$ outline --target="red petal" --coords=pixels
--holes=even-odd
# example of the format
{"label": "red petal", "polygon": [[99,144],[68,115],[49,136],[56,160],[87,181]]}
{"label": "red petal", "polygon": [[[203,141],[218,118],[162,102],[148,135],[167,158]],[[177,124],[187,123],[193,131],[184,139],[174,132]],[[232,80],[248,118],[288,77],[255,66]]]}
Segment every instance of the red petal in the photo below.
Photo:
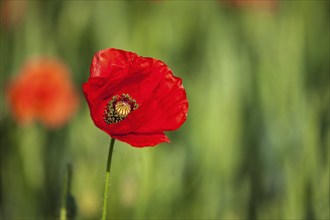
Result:
{"label": "red petal", "polygon": [[144,123],[136,132],[143,133],[156,132],[174,130],[180,127],[185,121],[187,117],[188,109],[188,102],[186,97],[186,93],[182,85],[182,81],[180,78],[173,76],[172,72],[166,65],[159,61],[158,66],[159,69],[154,71],[159,71],[163,75],[163,79],[160,83],[156,91],[152,94],[146,114],[148,115],[147,119]]}
{"label": "red petal", "polygon": [[130,134],[121,136],[119,135],[110,135],[114,138],[127,143],[135,147],[140,147],[154,146],[163,142],[167,142],[170,143],[170,141],[167,136],[163,133],[159,133],[155,134]]}
{"label": "red petal", "polygon": [[91,66],[90,67],[90,77],[121,77],[125,75],[122,73],[118,74],[114,74],[119,71],[123,71],[127,73],[129,69],[130,68],[126,68],[129,67],[128,57],[126,57],[127,53],[122,52],[122,51],[111,48],[112,49],[109,49],[101,50],[94,55]]}

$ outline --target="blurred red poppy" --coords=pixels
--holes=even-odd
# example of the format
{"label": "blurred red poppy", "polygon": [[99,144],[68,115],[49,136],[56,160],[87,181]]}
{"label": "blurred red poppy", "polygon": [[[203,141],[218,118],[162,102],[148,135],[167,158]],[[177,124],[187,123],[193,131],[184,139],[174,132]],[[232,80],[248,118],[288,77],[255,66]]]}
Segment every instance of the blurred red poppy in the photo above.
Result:
{"label": "blurred red poppy", "polygon": [[26,13],[27,5],[27,1],[25,0],[16,1],[10,0],[4,0],[0,2],[0,18],[1,26],[5,28],[9,28],[14,27],[24,20],[25,15]]}
{"label": "blurred red poppy", "polygon": [[69,71],[63,64],[56,60],[50,59],[36,59],[26,63],[21,70],[18,76],[9,83],[7,92],[7,96],[12,113],[14,117],[19,123],[24,124],[37,120],[38,120],[46,126],[52,128],[56,128],[65,124],[71,117],[77,108],[78,106],[78,97],[70,78]]}
{"label": "blurred red poppy", "polygon": [[135,147],[154,146],[162,142],[170,142],[164,131],[174,130],[180,127],[186,120],[188,109],[188,103],[185,90],[182,84],[182,80],[174,76],[166,64],[157,59],[141,57],[134,53],[112,48],[99,51],[94,55],[90,69],[90,76],[87,82],[83,84],[83,88],[90,110],[92,118],[96,126],[107,133],[113,138],[126,142]]}

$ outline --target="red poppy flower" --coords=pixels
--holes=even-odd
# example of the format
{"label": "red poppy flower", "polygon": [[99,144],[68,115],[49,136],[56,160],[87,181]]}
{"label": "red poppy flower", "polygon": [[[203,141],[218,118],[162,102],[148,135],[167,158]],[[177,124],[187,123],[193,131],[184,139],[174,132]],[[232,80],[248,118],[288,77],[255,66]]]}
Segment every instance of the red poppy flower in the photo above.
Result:
{"label": "red poppy flower", "polygon": [[78,106],[78,97],[70,78],[68,69],[63,64],[56,60],[50,59],[36,59],[26,63],[17,77],[8,85],[7,96],[12,113],[14,117],[19,123],[24,124],[28,123],[34,120],[38,120],[46,126],[48,127],[55,128],[62,126],[69,120],[76,110]]}
{"label": "red poppy flower", "polygon": [[180,78],[174,76],[166,64],[159,60],[151,58],[141,57],[134,53],[112,48],[99,51],[94,55],[90,69],[90,76],[87,82],[83,84],[84,93],[89,106],[92,118],[96,126],[107,133],[113,138],[126,142],[135,147],[153,146],[163,142],[170,142],[164,131],[174,130],[180,127],[186,119],[188,110],[188,103],[185,91]]}
{"label": "red poppy flower", "polygon": [[22,21],[24,20],[24,15],[25,17],[27,6],[27,2],[26,0],[16,1],[8,0],[4,0],[0,2],[0,20],[2,27],[7,28],[15,27],[17,25]]}

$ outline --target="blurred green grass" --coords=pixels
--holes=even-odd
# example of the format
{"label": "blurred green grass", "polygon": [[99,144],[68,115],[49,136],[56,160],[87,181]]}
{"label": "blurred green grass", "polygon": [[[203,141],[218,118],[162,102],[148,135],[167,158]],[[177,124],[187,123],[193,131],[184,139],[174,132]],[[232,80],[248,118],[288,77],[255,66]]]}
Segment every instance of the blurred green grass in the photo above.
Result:
{"label": "blurred green grass", "polygon": [[[87,80],[92,57],[95,52],[105,48],[114,47],[136,52],[140,55],[158,58],[166,62],[176,75],[182,77],[190,104],[188,120],[179,130],[168,133],[173,143],[150,148],[138,149],[116,141],[110,179],[109,218],[117,219],[329,219],[329,58],[329,1],[281,1],[276,9],[234,7],[220,1],[19,1],[18,5],[24,5],[20,20],[14,23],[1,26],[1,92],[0,219],[41,219],[58,217],[61,188],[67,161],[73,164],[73,180],[71,190],[78,208],[76,219],[95,219],[100,218],[106,158],[110,138],[94,126],[90,118],[87,105],[83,100],[80,111],[64,129],[48,131],[38,124],[20,128],[12,119],[4,95],[4,89],[8,80],[16,74],[26,59],[36,56],[42,57],[46,56],[57,57],[70,67],[76,87],[81,90],[81,84]],[[84,99],[81,91],[79,98]]]}

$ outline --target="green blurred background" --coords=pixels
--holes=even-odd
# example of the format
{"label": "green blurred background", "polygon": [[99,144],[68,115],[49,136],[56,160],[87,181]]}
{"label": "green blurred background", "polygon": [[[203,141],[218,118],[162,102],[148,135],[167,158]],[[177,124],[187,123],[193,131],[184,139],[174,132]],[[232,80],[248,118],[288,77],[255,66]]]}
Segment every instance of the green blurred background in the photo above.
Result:
{"label": "green blurred background", "polygon": [[[150,148],[134,148],[124,143],[116,142],[112,161],[109,198],[109,218],[116,219],[329,219],[329,145],[330,135],[329,102],[330,98],[329,85],[329,1],[282,1],[270,6],[266,4],[243,5],[220,1],[11,1],[12,6],[6,9],[1,1],[1,92],[0,219],[58,219],[64,179],[68,162],[72,167],[71,195],[68,199],[68,215],[77,219],[99,219],[101,214],[106,159],[110,137],[94,126],[80,86],[88,79],[90,62],[95,52],[105,48],[113,47],[135,52],[143,56],[158,58],[168,64],[175,74],[183,79],[190,105],[188,119],[179,130],[167,133],[173,143]],[[74,118],[62,129],[50,130],[37,123],[22,127],[13,120],[4,95],[4,89],[9,79],[16,75],[27,59],[34,57],[54,57],[59,59],[71,69],[75,85],[80,93],[81,105]]]}

